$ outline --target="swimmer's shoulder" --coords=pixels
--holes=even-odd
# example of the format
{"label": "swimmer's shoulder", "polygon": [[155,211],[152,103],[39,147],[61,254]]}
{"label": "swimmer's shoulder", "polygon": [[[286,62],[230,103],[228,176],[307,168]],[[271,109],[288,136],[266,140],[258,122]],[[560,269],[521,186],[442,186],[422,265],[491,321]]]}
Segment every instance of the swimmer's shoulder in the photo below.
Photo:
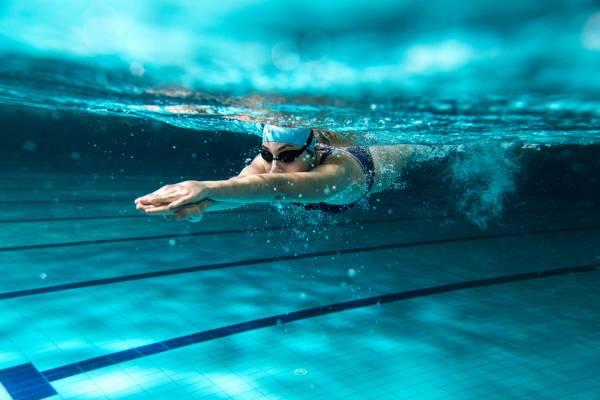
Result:
{"label": "swimmer's shoulder", "polygon": [[349,134],[343,136],[334,132],[320,129],[312,129],[315,136],[317,143],[335,147],[346,147],[356,145],[356,143]]}
{"label": "swimmer's shoulder", "polygon": [[[345,150],[345,145],[344,147],[340,147],[318,144],[315,146],[315,150],[319,156],[319,165],[339,165],[341,166],[356,165],[357,162],[355,158]],[[359,169],[360,171],[360,165],[358,165]]]}
{"label": "swimmer's shoulder", "polygon": [[343,157],[342,153],[338,148],[329,145],[318,143],[315,146],[315,150],[319,157],[318,165],[322,165],[341,164]]}
{"label": "swimmer's shoulder", "polygon": [[267,167],[266,163],[259,153],[247,166],[245,166],[242,170],[237,177],[252,175],[263,174],[267,172]]}
{"label": "swimmer's shoulder", "polygon": [[347,162],[354,163],[354,158],[345,151],[345,148],[358,145],[357,144],[350,135],[341,135],[334,132],[318,129],[314,129],[313,132],[317,141],[315,148],[316,151],[321,154],[321,160],[319,164],[346,164]]}

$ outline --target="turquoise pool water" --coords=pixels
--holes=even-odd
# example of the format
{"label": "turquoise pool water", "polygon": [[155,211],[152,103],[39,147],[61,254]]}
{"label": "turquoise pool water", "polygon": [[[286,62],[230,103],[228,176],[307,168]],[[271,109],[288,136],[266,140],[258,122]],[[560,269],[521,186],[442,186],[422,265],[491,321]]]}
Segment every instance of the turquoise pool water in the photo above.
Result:
{"label": "turquoise pool water", "polygon": [[[87,175],[3,176],[3,204],[10,209],[2,218],[1,359],[2,398],[231,398],[235,399],[368,398],[541,398],[586,399],[597,397],[599,276],[600,224],[597,201],[533,202],[511,205],[497,222],[483,230],[460,215],[452,215],[445,204],[423,206],[393,193],[378,196],[376,210],[358,210],[325,225],[297,224],[273,208],[255,207],[208,215],[202,224],[176,224],[135,214],[128,199],[153,181],[140,176],[116,180],[101,175],[84,186]],[[32,200],[30,186],[54,185]]]}
{"label": "turquoise pool water", "polygon": [[[208,6],[191,1],[120,2],[1,2],[0,7],[0,167],[0,400],[59,399],[487,399],[600,399],[600,78],[600,13],[593,1],[520,1],[428,4],[413,2],[223,2]],[[427,144],[433,151],[409,165],[392,188],[369,198],[352,211],[334,216],[278,204],[256,204],[206,215],[201,223],[167,221],[137,213],[132,200],[169,182],[226,179],[238,173],[257,152],[262,122],[326,128],[363,145]]]}

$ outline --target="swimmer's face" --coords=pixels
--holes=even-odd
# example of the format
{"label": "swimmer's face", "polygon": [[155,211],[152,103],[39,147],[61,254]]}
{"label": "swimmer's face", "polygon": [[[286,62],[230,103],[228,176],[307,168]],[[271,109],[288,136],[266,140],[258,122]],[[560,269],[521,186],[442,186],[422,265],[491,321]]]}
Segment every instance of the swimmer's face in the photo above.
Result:
{"label": "swimmer's face", "polygon": [[[285,162],[273,159],[273,160],[269,162],[263,159],[266,165],[268,173],[304,172],[311,170],[314,166],[315,157],[313,152],[307,151],[305,150],[294,160],[290,162]],[[262,144],[262,148],[272,154],[275,158],[279,158],[281,154],[287,151],[300,150],[302,146],[277,142],[267,142]]]}

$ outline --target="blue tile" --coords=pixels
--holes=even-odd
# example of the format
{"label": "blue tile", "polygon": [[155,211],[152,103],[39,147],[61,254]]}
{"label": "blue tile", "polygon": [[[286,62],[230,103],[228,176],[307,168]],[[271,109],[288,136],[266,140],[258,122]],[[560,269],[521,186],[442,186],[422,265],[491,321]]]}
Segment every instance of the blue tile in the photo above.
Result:
{"label": "blue tile", "polygon": [[114,363],[109,356],[105,356],[99,357],[87,360],[77,363],[80,368],[85,372],[95,370],[104,367],[114,365]]}
{"label": "blue tile", "polygon": [[187,337],[183,337],[181,338],[177,338],[169,340],[162,342],[164,346],[165,346],[169,349],[174,349],[187,346],[191,344],[192,343]]}
{"label": "blue tile", "polygon": [[67,365],[43,372],[42,373],[46,379],[50,382],[80,374],[84,371],[76,364]]}
{"label": "blue tile", "polygon": [[27,363],[0,371],[0,381],[11,397],[15,400],[37,400],[46,398],[58,394],[48,382],[44,376],[31,363]]}
{"label": "blue tile", "polygon": [[128,361],[139,358],[142,356],[135,348],[128,350],[122,351],[108,355],[107,357],[109,357],[113,362],[113,364],[116,364],[122,362]]}
{"label": "blue tile", "polygon": [[160,342],[156,343],[155,343],[143,346],[137,348],[138,352],[145,356],[155,354],[169,350],[169,348],[164,345]]}
{"label": "blue tile", "polygon": [[203,332],[199,332],[199,333],[187,336],[186,337],[190,344],[198,343],[210,340],[216,337],[217,336],[213,335],[212,331],[207,331]]}

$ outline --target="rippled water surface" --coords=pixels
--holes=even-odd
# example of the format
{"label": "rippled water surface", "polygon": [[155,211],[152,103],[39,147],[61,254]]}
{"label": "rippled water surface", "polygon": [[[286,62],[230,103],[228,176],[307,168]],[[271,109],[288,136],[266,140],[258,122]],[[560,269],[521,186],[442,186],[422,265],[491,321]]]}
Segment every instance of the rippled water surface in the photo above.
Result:
{"label": "rippled water surface", "polygon": [[72,110],[96,114],[150,119],[189,129],[260,133],[260,122],[316,127],[341,132],[358,134],[357,139],[370,143],[462,143],[480,140],[515,141],[533,144],[585,144],[598,143],[600,130],[600,100],[591,94],[554,94],[532,93],[494,94],[458,94],[454,97],[405,93],[375,94],[337,97],[334,93],[319,96],[299,95],[255,94],[233,95],[222,92],[212,92],[169,86],[157,86],[142,78],[138,79],[128,74],[74,64],[63,65],[61,60],[24,58],[20,56],[2,65],[0,75],[1,94],[0,99],[4,104],[33,106],[53,110]]}
{"label": "rippled water surface", "polygon": [[469,6],[441,1],[439,7],[388,1],[320,4],[311,0],[293,5],[281,1],[249,2],[232,1],[208,6],[190,1],[157,1],[149,2],[60,2],[63,7],[43,7],[43,2],[5,1],[0,9],[0,103],[151,119],[190,129],[258,133],[262,122],[316,127],[354,134],[356,140],[371,143],[462,143],[485,140],[540,144],[588,144],[598,142],[600,111],[600,14],[594,1],[504,2],[502,6],[488,1]]}

